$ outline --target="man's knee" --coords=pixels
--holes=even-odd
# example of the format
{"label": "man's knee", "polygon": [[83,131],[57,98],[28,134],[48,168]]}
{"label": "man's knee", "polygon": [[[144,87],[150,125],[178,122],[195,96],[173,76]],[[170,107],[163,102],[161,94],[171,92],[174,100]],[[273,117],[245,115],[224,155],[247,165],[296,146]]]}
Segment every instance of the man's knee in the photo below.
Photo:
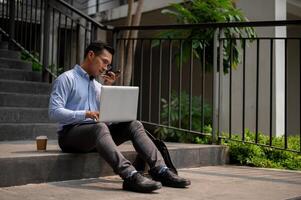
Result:
{"label": "man's knee", "polygon": [[109,130],[108,126],[104,123],[96,123],[95,126],[95,130],[94,132],[98,138],[100,138],[106,134],[109,134]]}
{"label": "man's knee", "polygon": [[135,137],[139,135],[140,136],[144,134],[145,134],[144,126],[143,125],[140,121],[136,120],[135,120],[131,122],[130,123],[130,131],[132,135],[133,136]]}
{"label": "man's knee", "polygon": [[130,125],[131,129],[135,130],[138,129],[144,129],[143,125],[140,121],[136,120],[132,121],[131,120]]}

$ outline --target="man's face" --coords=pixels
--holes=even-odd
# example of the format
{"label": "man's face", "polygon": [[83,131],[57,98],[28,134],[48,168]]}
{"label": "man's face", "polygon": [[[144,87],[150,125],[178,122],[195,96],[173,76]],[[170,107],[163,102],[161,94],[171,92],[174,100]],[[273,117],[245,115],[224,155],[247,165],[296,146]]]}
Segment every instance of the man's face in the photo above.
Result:
{"label": "man's face", "polygon": [[89,66],[90,75],[92,75],[95,77],[101,74],[107,70],[108,65],[110,65],[112,61],[112,54],[108,51],[105,49],[104,49],[101,54],[97,55],[92,51],[90,51],[88,55],[91,62],[91,63]]}

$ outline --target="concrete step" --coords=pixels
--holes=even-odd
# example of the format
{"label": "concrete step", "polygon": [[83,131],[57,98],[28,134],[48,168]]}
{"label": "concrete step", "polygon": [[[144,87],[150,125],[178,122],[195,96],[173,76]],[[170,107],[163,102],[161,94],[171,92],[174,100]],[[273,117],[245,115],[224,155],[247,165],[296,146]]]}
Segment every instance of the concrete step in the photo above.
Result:
{"label": "concrete step", "polygon": [[54,123],[0,123],[0,141],[4,141],[23,140],[34,140],[37,136],[41,135],[45,135],[50,139],[57,139],[57,133],[58,125]]}
{"label": "concrete step", "polygon": [[18,107],[0,107],[0,123],[49,123],[51,122],[48,117],[48,109],[46,108],[36,108]]}
{"label": "concrete step", "polygon": [[30,62],[26,61],[19,60],[15,59],[11,59],[0,57],[0,63],[1,63],[0,67],[2,68],[5,67],[6,69],[8,65],[8,68],[15,69],[19,69],[31,71],[32,69],[32,64]]}
{"label": "concrete step", "polygon": [[[36,183],[67,180],[89,178],[112,175],[113,171],[104,160],[100,157],[98,153],[78,154],[63,153],[60,151],[56,141],[49,140],[48,143],[46,152],[37,152],[36,149],[35,141],[26,141],[0,142],[0,187],[28,184],[29,183]],[[227,148],[222,146],[214,145],[201,145],[191,144],[167,143],[173,161],[177,168],[193,167],[224,164],[228,162]],[[131,143],[126,143],[118,147],[121,151],[130,161],[134,160],[136,153]]]}
{"label": "concrete step", "polygon": [[39,94],[38,95],[32,94],[12,93],[0,92],[0,106],[10,107],[8,106],[15,107],[28,107],[43,108],[47,108],[48,106],[49,99],[49,95],[45,95]]}
{"label": "concrete step", "polygon": [[37,82],[26,81],[8,80],[0,79],[0,91],[3,92],[21,93],[32,94],[50,94],[51,88],[51,84],[47,83]]}
{"label": "concrete step", "polygon": [[18,80],[31,81],[38,81],[40,82],[42,78],[41,72],[37,72],[24,70],[15,69],[5,68],[0,68],[0,79]]}
{"label": "concrete step", "polygon": [[21,55],[22,54],[18,51],[8,50],[4,49],[0,49],[0,57],[12,59],[20,59]]}

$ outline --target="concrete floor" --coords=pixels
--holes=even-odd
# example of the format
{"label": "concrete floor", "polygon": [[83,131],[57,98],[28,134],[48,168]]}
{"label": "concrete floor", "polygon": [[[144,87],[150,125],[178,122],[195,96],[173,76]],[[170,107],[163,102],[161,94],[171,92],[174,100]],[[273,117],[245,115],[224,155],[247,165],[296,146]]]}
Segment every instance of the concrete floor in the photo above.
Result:
{"label": "concrete floor", "polygon": [[262,169],[245,167],[231,166],[216,166],[181,169],[179,175],[188,178],[192,181],[192,185],[188,188],[184,189],[179,189],[163,187],[163,188],[150,194],[143,194],[125,191],[121,190],[122,180],[117,176],[112,176],[100,178],[48,183],[38,184],[30,184],[22,186],[9,187],[5,188],[0,188],[0,200],[52,200],[56,199],[65,200],[94,200],[99,199],[104,200],[108,199],[117,200],[149,200],[157,199],[176,200],[194,199],[199,200],[204,199],[208,200],[212,199],[216,200],[221,199],[225,200],[230,199],[253,199],[268,200],[301,199],[301,172],[281,170]]}

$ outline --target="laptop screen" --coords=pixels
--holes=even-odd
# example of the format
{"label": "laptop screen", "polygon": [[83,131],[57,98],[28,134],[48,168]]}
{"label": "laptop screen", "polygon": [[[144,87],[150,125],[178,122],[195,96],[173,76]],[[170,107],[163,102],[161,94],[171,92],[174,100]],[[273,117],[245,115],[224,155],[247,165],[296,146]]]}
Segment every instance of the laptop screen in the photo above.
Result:
{"label": "laptop screen", "polygon": [[139,93],[139,87],[125,86],[102,86],[101,90],[100,101],[100,111],[99,122],[123,122],[136,120],[137,118],[138,99]]}

